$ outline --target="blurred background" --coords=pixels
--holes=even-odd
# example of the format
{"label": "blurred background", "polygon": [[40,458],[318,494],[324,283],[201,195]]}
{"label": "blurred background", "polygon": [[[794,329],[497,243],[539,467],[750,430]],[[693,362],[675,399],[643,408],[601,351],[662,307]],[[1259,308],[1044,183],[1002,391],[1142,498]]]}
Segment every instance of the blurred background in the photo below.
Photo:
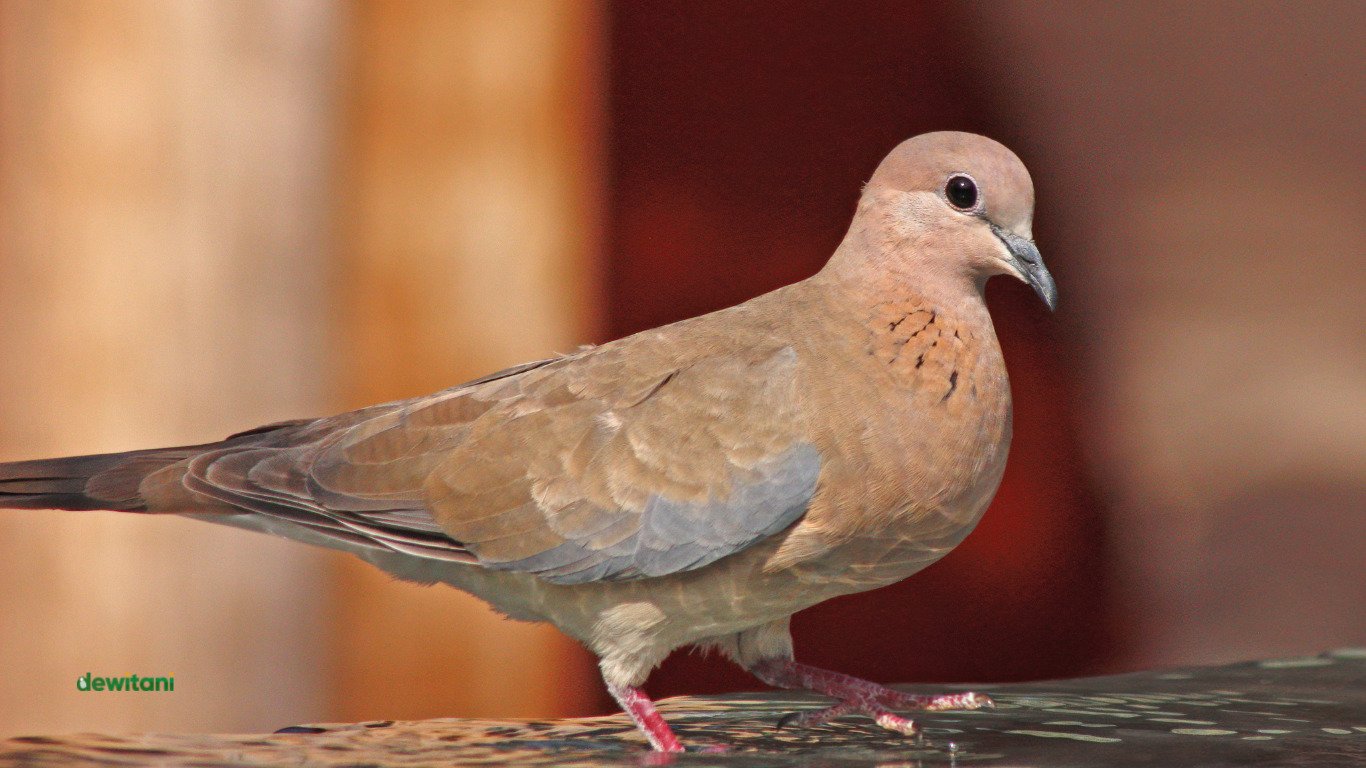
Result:
{"label": "blurred background", "polygon": [[[488,0],[385,2],[0,0],[0,461],[203,441],[272,420],[328,413],[427,392],[509,365],[728,305],[815,272],[842,237],[863,180],[897,141],[930,129],[976,130],[1011,145],[1035,174],[1037,239],[1060,285],[1062,308],[1050,317],[1023,285],[994,280],[987,291],[1016,392],[1016,437],[1002,489],[980,528],[950,556],[903,584],[814,607],[793,624],[800,659],[886,682],[1009,681],[1315,652],[1366,641],[1366,57],[1362,3],[636,2]],[[0,511],[0,732],[262,730],[308,721],[449,716],[562,716],[610,711],[590,657],[551,628],[507,622],[456,590],[400,584],[357,561],[262,536],[180,520],[115,514]],[[650,681],[654,695],[758,688],[725,661],[678,653]],[[84,675],[175,675],[175,694],[79,694],[73,682]]]}

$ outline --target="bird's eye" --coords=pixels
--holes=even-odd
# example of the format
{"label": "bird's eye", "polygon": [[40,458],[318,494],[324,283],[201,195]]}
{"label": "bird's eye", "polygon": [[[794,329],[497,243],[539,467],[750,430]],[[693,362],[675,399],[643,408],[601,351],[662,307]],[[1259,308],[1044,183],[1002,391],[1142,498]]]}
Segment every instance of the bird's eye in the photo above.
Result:
{"label": "bird's eye", "polygon": [[978,200],[978,191],[977,186],[973,179],[965,175],[954,175],[948,181],[945,188],[945,195],[950,204],[960,210],[968,211],[974,208]]}

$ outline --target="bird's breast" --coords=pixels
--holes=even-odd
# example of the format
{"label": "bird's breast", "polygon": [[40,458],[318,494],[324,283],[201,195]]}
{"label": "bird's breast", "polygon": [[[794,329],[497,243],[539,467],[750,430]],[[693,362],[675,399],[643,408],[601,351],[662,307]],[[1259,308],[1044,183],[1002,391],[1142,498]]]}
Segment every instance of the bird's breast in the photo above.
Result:
{"label": "bird's breast", "polygon": [[979,312],[953,312],[915,301],[879,304],[868,323],[867,351],[873,367],[881,369],[882,376],[874,377],[886,388],[885,415],[868,414],[869,430],[896,460],[879,471],[900,499],[885,498],[892,521],[908,519],[913,528],[922,517],[939,515],[949,523],[974,524],[999,483],[1010,439],[1010,390],[1000,349],[984,305]]}
{"label": "bird's breast", "polygon": [[841,560],[858,564],[858,589],[896,582],[943,556],[972,530],[994,495],[1003,473],[1011,434],[1010,391],[1000,350],[988,318],[959,315],[925,303],[910,300],[877,305],[862,326],[863,347],[846,350],[862,358],[862,375],[850,382],[839,404],[817,416],[827,446],[820,493],[799,530],[794,531],[793,551],[827,549],[827,565],[838,571]]}

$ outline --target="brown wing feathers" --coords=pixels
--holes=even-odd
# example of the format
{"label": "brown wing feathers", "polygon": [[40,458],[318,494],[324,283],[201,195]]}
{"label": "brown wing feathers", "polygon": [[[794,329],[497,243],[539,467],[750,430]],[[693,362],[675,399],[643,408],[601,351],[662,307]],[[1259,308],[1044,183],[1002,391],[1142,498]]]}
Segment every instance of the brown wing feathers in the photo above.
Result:
{"label": "brown wing feathers", "polygon": [[[751,350],[743,355],[712,355],[669,369],[666,355],[643,345],[613,351],[586,365],[522,382],[514,420],[490,411],[488,426],[475,421],[468,437],[432,477],[431,508],[444,529],[491,567],[532,572],[560,583],[658,576],[700,567],[785,528],[799,518],[815,491],[820,462],[816,450],[805,442],[793,408],[796,354],[789,348]],[[663,359],[650,366],[652,353]]]}

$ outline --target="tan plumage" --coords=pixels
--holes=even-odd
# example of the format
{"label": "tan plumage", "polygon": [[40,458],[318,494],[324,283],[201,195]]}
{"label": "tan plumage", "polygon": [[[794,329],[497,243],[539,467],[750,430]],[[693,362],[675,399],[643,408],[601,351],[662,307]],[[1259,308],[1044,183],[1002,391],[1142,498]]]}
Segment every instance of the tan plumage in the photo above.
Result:
{"label": "tan plumage", "polygon": [[515,618],[551,621],[599,654],[606,683],[659,749],[678,746],[636,687],[670,650],[690,642],[716,646],[771,683],[815,687],[901,731],[911,724],[886,712],[889,706],[913,704],[856,681],[823,677],[792,662],[788,616],[828,597],[893,583],[937,560],[969,532],[989,502],[1003,472],[1010,433],[1010,388],[981,289],[990,274],[1015,273],[1053,304],[1053,284],[1029,238],[1033,188],[1020,161],[1001,145],[969,134],[940,133],[907,140],[882,163],[865,190],[850,232],[824,271],[738,306],[571,354],[510,369],[433,395],[326,418],[271,425],[204,446],[0,465],[0,505],[180,513],[350,551],[405,579],[445,582],[473,592]]}

